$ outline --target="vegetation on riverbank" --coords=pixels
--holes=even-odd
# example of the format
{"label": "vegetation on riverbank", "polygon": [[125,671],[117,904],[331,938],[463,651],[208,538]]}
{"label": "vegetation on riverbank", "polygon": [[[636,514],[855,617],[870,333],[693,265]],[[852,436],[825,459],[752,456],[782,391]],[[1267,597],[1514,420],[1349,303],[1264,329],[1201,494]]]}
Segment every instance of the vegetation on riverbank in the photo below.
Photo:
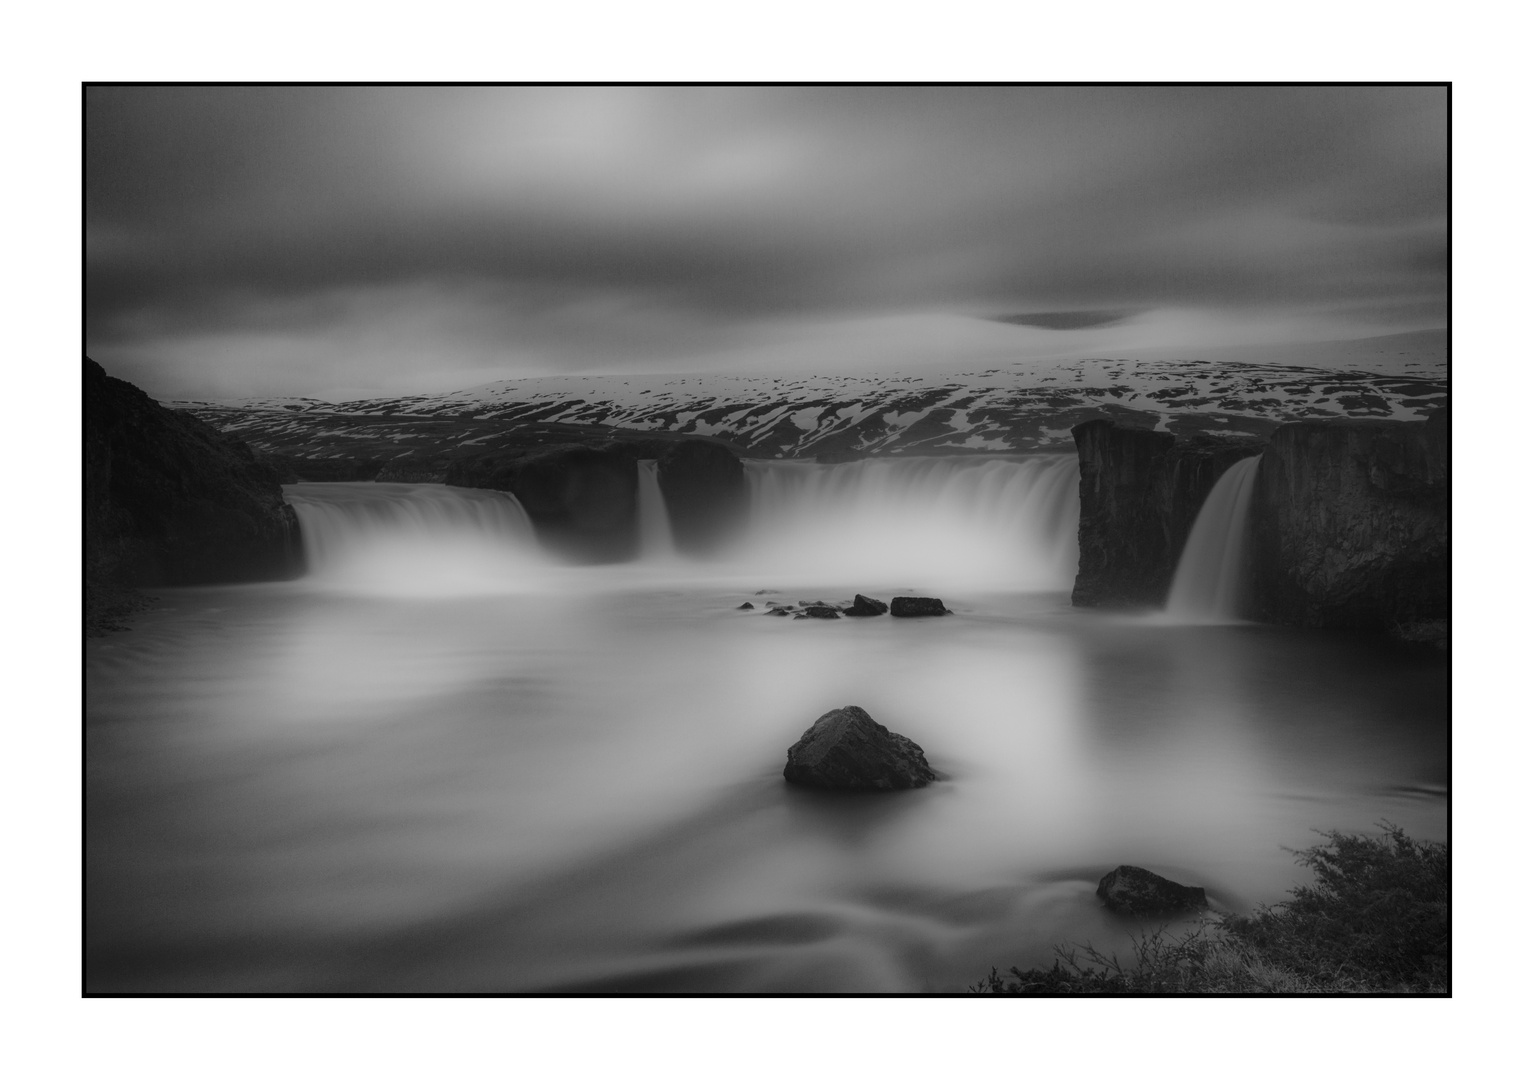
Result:
{"label": "vegetation on riverbank", "polygon": [[124,622],[133,615],[155,605],[157,599],[133,588],[116,584],[108,580],[87,580],[84,586],[83,607],[84,636],[88,638],[102,636],[110,632],[129,629]]}
{"label": "vegetation on riverbank", "polygon": [[1315,872],[1316,883],[1291,890],[1292,899],[1242,915],[1215,916],[1177,937],[1156,930],[1136,939],[1133,958],[1124,962],[1089,945],[1060,948],[1053,968],[993,972],[972,990],[983,993],[1047,995],[1133,993],[1448,993],[1449,984],[1449,853],[1447,844],[1414,841],[1396,826],[1383,822],[1384,835],[1372,837],[1325,831],[1325,842],[1296,853],[1297,861]]}

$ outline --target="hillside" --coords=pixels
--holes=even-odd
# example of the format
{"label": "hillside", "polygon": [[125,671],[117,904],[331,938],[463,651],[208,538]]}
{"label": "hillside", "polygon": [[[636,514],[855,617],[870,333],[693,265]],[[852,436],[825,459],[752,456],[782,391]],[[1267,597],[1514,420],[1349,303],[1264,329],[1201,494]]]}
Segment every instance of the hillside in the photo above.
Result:
{"label": "hillside", "polygon": [[621,435],[640,436],[710,436],[729,442],[744,454],[760,458],[1060,450],[1069,448],[1071,427],[1096,417],[1177,434],[1212,433],[1262,435],[1287,420],[1330,417],[1419,419],[1448,400],[1447,366],[1440,359],[1397,362],[1369,357],[1370,362],[1344,368],[1208,359],[1082,360],[1017,364],[983,371],[948,374],[862,374],[771,377],[721,374],[555,376],[504,381],[452,392],[331,403],[311,398],[265,398],[230,402],[170,401],[269,453],[315,458],[370,456],[389,460]]}

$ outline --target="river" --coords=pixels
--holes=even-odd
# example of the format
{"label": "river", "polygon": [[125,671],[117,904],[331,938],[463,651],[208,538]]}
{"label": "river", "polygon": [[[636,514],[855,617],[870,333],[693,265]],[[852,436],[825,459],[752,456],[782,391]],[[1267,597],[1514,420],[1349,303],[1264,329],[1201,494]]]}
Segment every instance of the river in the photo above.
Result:
{"label": "river", "polygon": [[[1055,493],[1066,465],[1009,462],[963,478],[957,465],[849,482],[826,466],[758,466],[751,476],[757,517],[736,559],[702,564],[651,551],[633,564],[569,567],[542,556],[512,499],[427,485],[295,485],[315,571],[295,582],[157,590],[161,606],[86,648],[86,988],[111,992],[891,992],[964,990],[996,966],[1049,964],[1056,944],[1087,941],[1122,954],[1141,925],[1106,913],[1092,893],[1100,876],[1127,861],[1206,888],[1216,909],[1246,911],[1307,879],[1289,851],[1317,842],[1316,829],[1368,830],[1387,818],[1422,840],[1447,840],[1448,662],[1370,640],[1250,624],[1200,624],[1072,609],[1058,538],[1074,534],[1074,502]],[[823,712],[849,703],[919,743],[944,779],[919,791],[844,796],[789,788],[781,777],[786,748]],[[940,595],[956,614],[944,618],[805,620],[762,616],[765,601],[846,600],[854,593]],[[875,530],[910,522],[911,499],[940,508],[881,548]],[[833,507],[857,504],[866,497],[840,542],[823,533]],[[1011,577],[994,560],[1010,545],[1029,554]],[[329,554],[319,552],[313,523],[329,513]],[[1004,500],[1033,500],[1029,513],[996,514]],[[790,508],[820,506],[796,527]],[[959,542],[965,557],[932,557]]]}

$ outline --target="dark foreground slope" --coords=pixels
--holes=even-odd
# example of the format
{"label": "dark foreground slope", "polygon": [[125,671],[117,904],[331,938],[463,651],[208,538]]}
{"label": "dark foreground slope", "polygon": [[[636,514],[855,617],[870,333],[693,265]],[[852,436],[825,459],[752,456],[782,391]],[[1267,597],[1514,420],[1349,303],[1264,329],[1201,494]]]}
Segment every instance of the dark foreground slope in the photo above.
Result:
{"label": "dark foreground slope", "polygon": [[86,358],[84,376],[84,558],[88,600],[125,588],[275,579],[293,576],[302,568],[297,518],[285,501],[276,477],[247,447],[187,413],[164,408],[130,383],[107,376],[101,366]]}

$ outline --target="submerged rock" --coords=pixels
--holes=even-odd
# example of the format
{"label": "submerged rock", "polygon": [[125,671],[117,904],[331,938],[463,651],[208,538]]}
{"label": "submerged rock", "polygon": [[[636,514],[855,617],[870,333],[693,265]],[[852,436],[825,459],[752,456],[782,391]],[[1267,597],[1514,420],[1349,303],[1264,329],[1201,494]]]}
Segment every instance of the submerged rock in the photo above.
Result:
{"label": "submerged rock", "polygon": [[889,609],[889,605],[879,600],[868,597],[862,594],[857,594],[851,606],[844,611],[845,615],[860,617],[873,616],[885,614]]}
{"label": "submerged rock", "polygon": [[738,606],[737,610],[754,610],[755,605],[750,602],[745,602]]}
{"label": "submerged rock", "polygon": [[1121,865],[1102,878],[1095,893],[1110,910],[1125,914],[1138,915],[1197,910],[1207,907],[1205,892],[1201,887],[1185,886],[1136,866]]}
{"label": "submerged rock", "polygon": [[834,606],[819,604],[807,605],[804,609],[804,614],[810,618],[825,619],[836,619],[841,617],[838,611]]}
{"label": "submerged rock", "polygon": [[790,609],[779,606],[774,606],[763,612],[764,615],[785,617],[791,614]]}
{"label": "submerged rock", "polygon": [[789,783],[826,788],[853,790],[894,790],[921,787],[937,778],[919,745],[876,722],[860,707],[851,705],[824,713],[788,751],[784,777]]}
{"label": "submerged rock", "polygon": [[889,613],[895,617],[913,617],[946,615],[953,613],[945,607],[941,599],[928,597],[909,597],[903,596],[893,598],[890,605]]}

